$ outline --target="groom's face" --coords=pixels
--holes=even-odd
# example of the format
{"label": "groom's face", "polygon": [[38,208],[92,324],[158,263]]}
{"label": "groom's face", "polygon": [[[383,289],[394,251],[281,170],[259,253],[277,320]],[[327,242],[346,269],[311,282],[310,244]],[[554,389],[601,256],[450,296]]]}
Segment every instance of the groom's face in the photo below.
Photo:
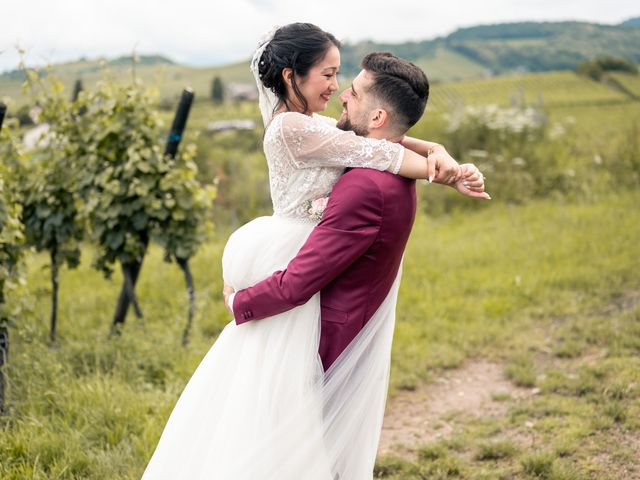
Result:
{"label": "groom's face", "polygon": [[336,126],[343,130],[349,130],[353,131],[360,136],[367,136],[369,133],[369,115],[371,111],[372,99],[368,91],[374,80],[370,73],[363,69],[353,81],[350,87],[345,90],[339,97],[343,105],[343,112]]}

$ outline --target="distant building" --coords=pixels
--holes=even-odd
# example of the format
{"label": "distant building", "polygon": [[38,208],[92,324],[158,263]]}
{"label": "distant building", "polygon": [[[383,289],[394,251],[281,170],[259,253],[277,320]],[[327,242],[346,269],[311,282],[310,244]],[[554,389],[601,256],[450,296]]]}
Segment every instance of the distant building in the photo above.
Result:
{"label": "distant building", "polygon": [[250,119],[238,119],[236,120],[225,120],[213,122],[209,123],[206,128],[207,132],[219,132],[231,130],[253,130],[256,126],[256,122]]}
{"label": "distant building", "polygon": [[257,87],[253,85],[237,83],[229,83],[227,86],[228,98],[235,101],[245,100],[248,101],[258,101],[258,94]]}

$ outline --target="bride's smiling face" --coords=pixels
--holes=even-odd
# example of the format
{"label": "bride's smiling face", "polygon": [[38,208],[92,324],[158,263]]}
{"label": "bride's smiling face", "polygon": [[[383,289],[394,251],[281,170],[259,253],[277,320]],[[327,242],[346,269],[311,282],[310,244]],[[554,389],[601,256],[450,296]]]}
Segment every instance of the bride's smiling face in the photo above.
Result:
{"label": "bride's smiling face", "polygon": [[[302,113],[309,114],[324,111],[330,98],[338,89],[337,75],[340,67],[340,54],[339,50],[336,46],[332,45],[327,51],[323,58],[311,67],[307,75],[297,80],[297,85],[300,92],[307,102],[307,111]],[[289,77],[287,83],[289,85],[288,92],[288,97],[291,102],[302,109],[297,100]]]}

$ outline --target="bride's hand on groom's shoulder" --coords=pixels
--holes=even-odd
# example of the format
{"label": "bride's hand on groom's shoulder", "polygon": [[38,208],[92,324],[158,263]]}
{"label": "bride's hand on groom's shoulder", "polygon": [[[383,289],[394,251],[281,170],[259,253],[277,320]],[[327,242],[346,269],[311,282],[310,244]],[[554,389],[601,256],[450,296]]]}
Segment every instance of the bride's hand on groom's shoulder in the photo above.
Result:
{"label": "bride's hand on groom's shoulder", "polygon": [[461,177],[452,185],[456,190],[463,195],[474,198],[478,198],[490,200],[491,198],[489,194],[485,190],[485,178],[481,171],[472,163],[469,163],[460,165]]}

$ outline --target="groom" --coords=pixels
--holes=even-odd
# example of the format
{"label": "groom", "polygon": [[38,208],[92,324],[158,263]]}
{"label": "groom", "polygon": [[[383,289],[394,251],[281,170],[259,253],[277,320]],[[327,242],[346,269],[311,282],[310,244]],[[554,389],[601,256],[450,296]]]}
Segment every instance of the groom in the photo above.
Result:
{"label": "groom", "polygon": [[[415,181],[386,172],[356,167],[345,172],[333,189],[321,220],[298,253],[283,271],[279,271],[253,286],[234,293],[232,288],[225,285],[225,302],[239,324],[272,316],[306,303],[316,292],[321,291],[321,334],[319,352],[326,371],[356,336],[386,298],[397,275],[416,212],[416,198]],[[434,154],[440,167],[435,182],[452,184],[460,178],[459,167],[440,145],[403,136],[422,117],[428,99],[429,83],[423,71],[411,63],[388,53],[371,53],[363,59],[361,72],[340,96],[344,109],[337,126],[344,130],[352,130],[358,135],[398,142],[422,155]],[[461,184],[458,191],[469,194]]]}

